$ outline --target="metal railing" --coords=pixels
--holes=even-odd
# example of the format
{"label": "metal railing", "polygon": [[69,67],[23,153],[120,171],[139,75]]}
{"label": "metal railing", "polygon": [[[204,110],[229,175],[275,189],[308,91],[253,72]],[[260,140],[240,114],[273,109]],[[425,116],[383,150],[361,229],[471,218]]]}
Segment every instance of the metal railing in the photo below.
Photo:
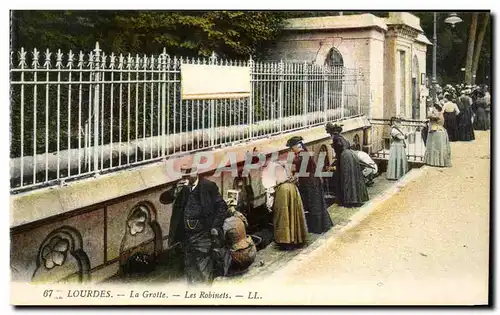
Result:
{"label": "metal railing", "polygon": [[[425,145],[422,136],[422,131],[426,125],[427,121],[402,119],[400,126],[403,132],[407,134],[408,138],[405,140],[406,144],[406,153],[409,161],[412,162],[423,163],[425,152]],[[369,119],[371,126],[371,138],[372,140],[370,153],[373,157],[381,159],[388,159],[389,157],[391,138],[390,134],[391,130],[390,119]]]}
{"label": "metal railing", "polygon": [[[298,63],[240,61],[222,60],[215,58],[179,58],[169,56],[165,50],[160,55],[106,55],[97,45],[89,54],[62,53],[59,49],[54,55],[47,49],[43,54],[36,49],[29,53],[23,49],[15,54],[11,52],[10,80],[11,92],[11,192],[60,183],[74,179],[163,159],[164,157],[231,144],[356,116],[362,114],[360,92],[363,76],[360,70]],[[210,100],[181,100],[181,67],[183,63],[246,67],[251,67],[252,92],[250,98]]]}

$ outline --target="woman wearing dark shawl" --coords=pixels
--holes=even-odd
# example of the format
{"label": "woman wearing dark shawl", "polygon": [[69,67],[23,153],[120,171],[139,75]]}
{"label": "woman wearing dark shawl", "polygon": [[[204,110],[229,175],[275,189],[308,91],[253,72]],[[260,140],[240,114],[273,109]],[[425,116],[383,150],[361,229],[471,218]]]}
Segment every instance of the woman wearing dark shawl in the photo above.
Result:
{"label": "woman wearing dark shawl", "polygon": [[458,130],[457,115],[461,113],[457,106],[454,102],[452,102],[453,97],[450,93],[445,95],[446,100],[443,106],[444,127],[447,131],[449,140],[453,142],[458,140]]}
{"label": "woman wearing dark shawl", "polygon": [[350,148],[349,142],[341,135],[342,127],[338,125],[327,125],[327,131],[332,137],[332,144],[335,154],[335,164],[337,176],[336,177],[337,183],[336,187],[337,191],[336,195],[338,203],[343,206],[358,206],[369,200],[369,197],[360,165],[356,155]]}
{"label": "woman wearing dark shawl", "polygon": [[473,116],[472,103],[472,99],[468,95],[470,92],[470,90],[462,90],[461,95],[458,99],[458,105],[460,112],[458,116],[458,141],[470,141],[475,139],[474,130],[472,123]]}
{"label": "woman wearing dark shawl", "polygon": [[488,130],[489,128],[488,118],[486,110],[487,104],[485,99],[484,98],[485,94],[483,91],[479,91],[478,96],[474,105],[475,109],[476,107],[475,114],[476,116],[474,122],[474,129],[477,130]]}
{"label": "woman wearing dark shawl", "polygon": [[[327,210],[324,195],[323,184],[320,177],[316,177],[316,164],[302,141],[302,137],[292,137],[287,141],[287,145],[295,154],[292,168],[298,176],[298,187],[304,207],[308,229],[310,233],[320,234],[329,230],[334,225]],[[305,157],[307,165],[305,171],[308,174],[301,174],[302,168],[302,164]]]}

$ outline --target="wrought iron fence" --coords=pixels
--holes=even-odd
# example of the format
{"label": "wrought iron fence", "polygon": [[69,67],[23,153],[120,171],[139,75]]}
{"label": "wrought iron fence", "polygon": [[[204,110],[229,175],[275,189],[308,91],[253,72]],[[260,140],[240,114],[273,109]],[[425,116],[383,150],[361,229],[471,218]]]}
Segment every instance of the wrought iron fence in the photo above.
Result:
{"label": "wrought iron fence", "polygon": [[[427,121],[401,119],[401,130],[409,136],[405,141],[406,143],[406,150],[408,161],[412,162],[423,163],[425,151],[425,146],[422,135],[422,131],[426,125]],[[390,152],[390,143],[391,139],[390,134],[391,128],[390,123],[390,119],[370,119],[371,127],[371,155],[377,158],[384,159],[388,159]]]}
{"label": "wrought iron fence", "polygon": [[[43,53],[35,49],[29,53],[23,49],[15,54],[11,52],[10,70],[11,98],[11,192],[64,182],[73,179],[162,159],[167,156],[227,145],[284,132],[312,126],[363,114],[360,99],[360,86],[363,76],[360,70],[316,65],[305,63],[264,62],[223,60],[213,57],[200,59],[171,57],[164,51],[158,55],[106,55],[97,45],[89,54],[58,51],[54,54],[48,49]],[[210,100],[181,100],[181,67],[182,63],[246,67],[251,69],[252,91],[250,98]]]}

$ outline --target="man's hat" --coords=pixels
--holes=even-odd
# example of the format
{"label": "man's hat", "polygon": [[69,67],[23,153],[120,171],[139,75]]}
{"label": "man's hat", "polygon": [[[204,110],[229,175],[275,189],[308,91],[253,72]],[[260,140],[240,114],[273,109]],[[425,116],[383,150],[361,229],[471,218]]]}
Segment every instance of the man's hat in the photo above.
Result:
{"label": "man's hat", "polygon": [[160,203],[165,204],[167,205],[172,203],[175,201],[175,197],[173,192],[171,190],[167,190],[160,195],[159,199]]}
{"label": "man's hat", "polygon": [[183,177],[184,176],[188,176],[192,174],[194,175],[198,173],[197,171],[197,167],[196,165],[192,166],[185,164],[181,166],[180,171]]}
{"label": "man's hat", "polygon": [[287,147],[292,147],[300,143],[304,140],[303,137],[299,136],[295,136],[289,139],[288,140],[286,144]]}

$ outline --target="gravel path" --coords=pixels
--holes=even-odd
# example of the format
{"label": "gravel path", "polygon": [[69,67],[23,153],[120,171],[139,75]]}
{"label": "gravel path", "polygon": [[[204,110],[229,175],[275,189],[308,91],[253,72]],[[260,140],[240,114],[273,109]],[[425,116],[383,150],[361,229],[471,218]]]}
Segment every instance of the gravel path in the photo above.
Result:
{"label": "gravel path", "polygon": [[284,269],[286,276],[272,279],[274,284],[299,285],[305,293],[315,290],[328,290],[328,304],[486,304],[488,299],[490,164],[490,131],[476,132],[476,142],[452,142],[452,169],[429,168],[424,175],[407,185],[395,196],[387,201],[359,225],[323,247],[298,263]]}

